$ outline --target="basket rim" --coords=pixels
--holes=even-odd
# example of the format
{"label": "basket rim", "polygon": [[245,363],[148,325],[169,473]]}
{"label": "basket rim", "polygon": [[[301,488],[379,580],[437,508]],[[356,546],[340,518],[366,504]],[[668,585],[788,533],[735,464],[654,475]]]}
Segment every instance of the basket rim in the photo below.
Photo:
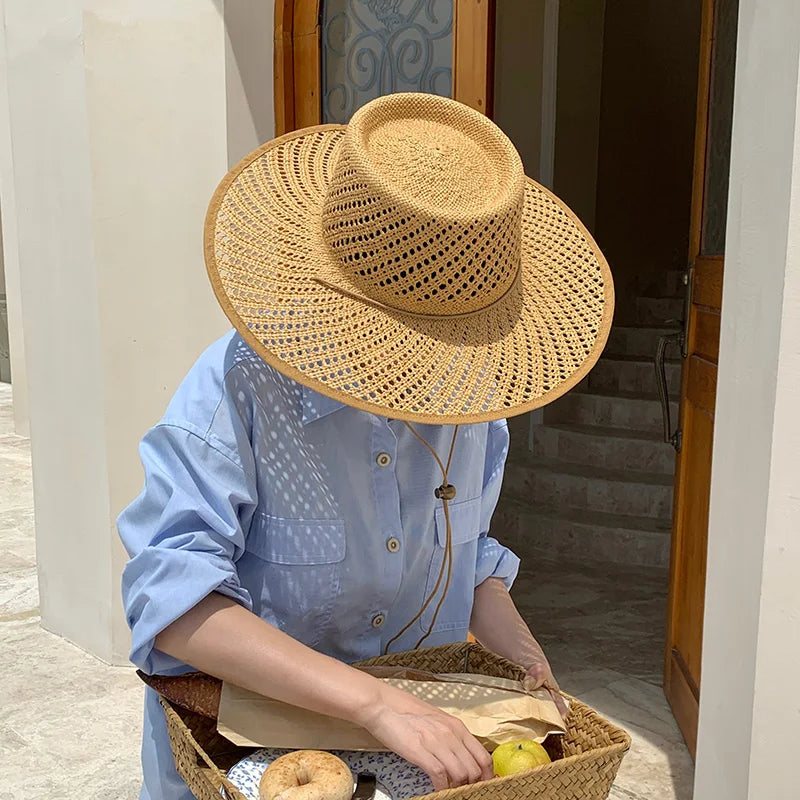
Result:
{"label": "basket rim", "polygon": [[[570,702],[570,709],[579,710],[606,733],[613,740],[611,744],[593,748],[587,751],[564,757],[528,770],[503,777],[496,777],[464,787],[455,787],[416,796],[409,800],[450,800],[476,787],[485,787],[490,784],[498,789],[518,783],[538,774],[546,774],[548,770],[560,770],[586,762],[616,759],[621,760],[631,747],[631,737],[626,731],[608,720],[593,708],[580,700],[562,692]],[[217,766],[198,741],[178,710],[189,711],[160,696],[159,700],[166,714],[179,729],[206,765],[211,781],[227,800],[247,800],[244,794],[227,778],[227,774]],[[460,658],[463,654],[465,668],[470,667],[470,655],[477,654],[500,667],[521,670],[519,666],[474,642],[458,642],[426,648],[420,648],[419,652],[430,651],[450,652]],[[363,660],[353,666],[367,665],[404,654],[391,654]],[[260,748],[252,748],[253,753]]]}
{"label": "basket rim", "polygon": [[[455,787],[414,796],[408,800],[443,800],[457,795],[467,788],[480,787],[489,784],[496,786],[509,785],[556,767],[562,769],[589,759],[595,760],[599,758],[623,756],[631,748],[631,739],[628,733],[610,723],[593,709],[575,698],[562,693],[566,697],[586,710],[600,722],[613,729],[620,734],[624,741],[596,748],[586,753],[580,753],[504,777],[495,776],[491,779],[477,782],[466,787]],[[218,781],[220,790],[224,790],[227,800],[247,800],[246,796],[228,779],[226,773],[218,767],[199,744],[189,728],[170,702],[163,698],[159,698],[167,713],[172,716],[188,737],[200,756],[206,761],[207,768]],[[252,748],[255,753],[259,748]]]}

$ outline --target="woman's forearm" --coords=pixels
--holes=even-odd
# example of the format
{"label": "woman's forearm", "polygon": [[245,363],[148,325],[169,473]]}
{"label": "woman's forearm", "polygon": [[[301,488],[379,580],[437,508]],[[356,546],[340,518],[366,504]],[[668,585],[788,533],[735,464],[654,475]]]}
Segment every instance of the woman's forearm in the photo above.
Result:
{"label": "woman's forearm", "polygon": [[496,578],[489,578],[476,588],[470,626],[470,631],[486,648],[527,669],[540,661],[543,656],[542,650],[519,612],[503,582]]}
{"label": "woman's forearm", "polygon": [[560,713],[566,718],[568,711],[546,656],[518,611],[507,589],[501,580],[490,577],[476,588],[470,630],[483,646],[514,663],[526,669],[530,688],[545,687],[550,693]]}
{"label": "woman's forearm", "polygon": [[371,711],[378,703],[382,686],[381,682],[341,662],[310,649],[226,597],[213,592],[158,635],[155,645],[158,649],[204,672],[257,693],[316,712],[348,720],[363,726]]}
{"label": "woman's forearm", "polygon": [[492,758],[459,721],[411,695],[332,658],[322,655],[298,642],[224,596],[212,593],[159,634],[155,644],[158,649],[202,671],[260,694],[315,712],[351,721],[369,730],[383,745],[425,770],[431,777],[436,790],[492,778]]}

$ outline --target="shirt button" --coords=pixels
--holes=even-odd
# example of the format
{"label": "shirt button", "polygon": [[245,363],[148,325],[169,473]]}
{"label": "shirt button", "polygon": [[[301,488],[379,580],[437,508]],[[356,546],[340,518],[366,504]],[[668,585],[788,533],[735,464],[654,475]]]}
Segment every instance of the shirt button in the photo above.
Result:
{"label": "shirt button", "polygon": [[392,460],[390,454],[383,452],[377,455],[376,459],[376,463],[381,467],[386,467],[390,465]]}
{"label": "shirt button", "polygon": [[393,537],[387,540],[386,545],[389,552],[394,553],[398,552],[400,548],[400,542],[397,538]]}
{"label": "shirt button", "polygon": [[379,613],[375,615],[372,619],[371,623],[374,628],[378,628],[382,627],[385,621],[385,616]]}

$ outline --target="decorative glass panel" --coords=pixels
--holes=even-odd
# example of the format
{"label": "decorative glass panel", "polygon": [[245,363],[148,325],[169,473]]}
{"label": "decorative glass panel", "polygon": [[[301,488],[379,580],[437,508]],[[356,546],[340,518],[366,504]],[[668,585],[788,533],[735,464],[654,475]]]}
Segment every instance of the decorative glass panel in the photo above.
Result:
{"label": "decorative glass panel", "polygon": [[703,220],[702,253],[706,255],[724,255],[725,244],[734,90],[735,66],[739,0],[717,0],[709,104],[709,123]]}
{"label": "decorative glass panel", "polygon": [[374,98],[390,93],[406,91],[422,91],[450,97],[452,88],[453,0],[328,0],[322,3],[322,120],[326,123],[346,123],[357,109]]}

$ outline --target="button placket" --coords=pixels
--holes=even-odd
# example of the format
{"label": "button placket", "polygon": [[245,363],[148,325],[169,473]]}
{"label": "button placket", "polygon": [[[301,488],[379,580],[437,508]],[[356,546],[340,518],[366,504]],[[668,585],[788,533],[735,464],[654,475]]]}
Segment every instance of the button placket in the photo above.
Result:
{"label": "button placket", "polygon": [[[395,469],[397,453],[397,437],[385,419],[375,417],[373,421],[372,438],[371,468],[375,508],[375,517],[379,526],[375,533],[383,553],[378,562],[378,575],[382,575],[380,592],[372,599],[378,609],[390,607],[400,589],[404,559],[398,555],[401,551],[402,533],[400,510],[400,498]],[[369,621],[374,631],[385,629],[386,613],[375,610]]]}

